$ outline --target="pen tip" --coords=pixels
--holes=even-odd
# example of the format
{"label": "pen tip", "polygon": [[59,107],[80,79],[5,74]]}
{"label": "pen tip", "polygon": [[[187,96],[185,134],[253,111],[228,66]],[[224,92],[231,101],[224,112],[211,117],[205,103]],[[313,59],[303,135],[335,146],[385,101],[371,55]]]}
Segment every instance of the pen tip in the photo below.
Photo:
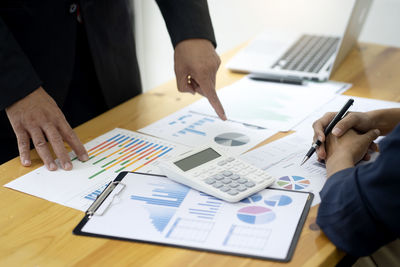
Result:
{"label": "pen tip", "polygon": [[300,165],[301,166],[307,161],[309,157],[305,156],[302,161]]}

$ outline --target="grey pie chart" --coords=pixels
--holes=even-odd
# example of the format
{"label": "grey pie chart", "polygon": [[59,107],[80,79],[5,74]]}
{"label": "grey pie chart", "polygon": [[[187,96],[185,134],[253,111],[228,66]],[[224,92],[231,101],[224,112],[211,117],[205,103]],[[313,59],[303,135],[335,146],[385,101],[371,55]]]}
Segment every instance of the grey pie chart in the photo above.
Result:
{"label": "grey pie chart", "polygon": [[214,140],[217,143],[224,146],[239,146],[247,144],[250,140],[249,137],[240,133],[231,132],[227,133],[221,134],[215,137]]}

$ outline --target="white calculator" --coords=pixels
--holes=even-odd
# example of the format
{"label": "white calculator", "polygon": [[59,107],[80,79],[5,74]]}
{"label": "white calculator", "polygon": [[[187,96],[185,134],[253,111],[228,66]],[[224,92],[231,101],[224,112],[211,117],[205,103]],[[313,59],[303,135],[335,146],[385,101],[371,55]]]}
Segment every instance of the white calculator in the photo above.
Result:
{"label": "white calculator", "polygon": [[265,171],[234,157],[224,155],[214,147],[209,146],[189,151],[175,158],[160,162],[159,167],[162,172],[169,178],[173,180],[213,196],[229,202],[237,202],[271,185],[276,180]]}

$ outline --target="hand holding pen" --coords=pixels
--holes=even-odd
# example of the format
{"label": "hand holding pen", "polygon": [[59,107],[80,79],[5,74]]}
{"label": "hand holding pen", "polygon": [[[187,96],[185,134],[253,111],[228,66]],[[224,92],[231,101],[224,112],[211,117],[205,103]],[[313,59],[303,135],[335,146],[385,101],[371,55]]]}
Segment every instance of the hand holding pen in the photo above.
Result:
{"label": "hand holding pen", "polygon": [[[354,101],[353,99],[349,99],[345,105],[342,108],[334,117],[327,126],[324,130],[324,135],[327,136],[341,119],[343,118]],[[311,157],[318,147],[322,145],[323,140],[325,139],[319,137],[318,138],[314,143],[305,156],[301,164],[302,165]]]}

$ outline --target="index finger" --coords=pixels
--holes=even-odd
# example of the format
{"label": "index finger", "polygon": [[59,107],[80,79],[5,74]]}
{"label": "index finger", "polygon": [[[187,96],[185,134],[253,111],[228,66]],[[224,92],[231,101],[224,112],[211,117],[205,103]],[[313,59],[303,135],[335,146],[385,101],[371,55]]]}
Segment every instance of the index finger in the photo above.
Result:
{"label": "index finger", "polygon": [[312,126],[314,130],[314,141],[317,139],[323,142],[325,141],[325,137],[324,130],[325,128],[334,117],[337,114],[334,112],[327,112],[329,113],[325,113],[323,117],[314,122]]}
{"label": "index finger", "polygon": [[88,154],[85,148],[75,133],[69,125],[68,122],[64,121],[66,122],[60,124],[59,126],[61,135],[66,142],[70,145],[72,149],[75,153],[80,161],[87,161],[89,158]]}
{"label": "index finger", "polygon": [[227,120],[224,109],[218,97],[215,89],[215,85],[212,84],[212,82],[205,82],[201,80],[197,82],[203,93],[208,100],[211,105],[214,109],[219,117],[223,120]]}

